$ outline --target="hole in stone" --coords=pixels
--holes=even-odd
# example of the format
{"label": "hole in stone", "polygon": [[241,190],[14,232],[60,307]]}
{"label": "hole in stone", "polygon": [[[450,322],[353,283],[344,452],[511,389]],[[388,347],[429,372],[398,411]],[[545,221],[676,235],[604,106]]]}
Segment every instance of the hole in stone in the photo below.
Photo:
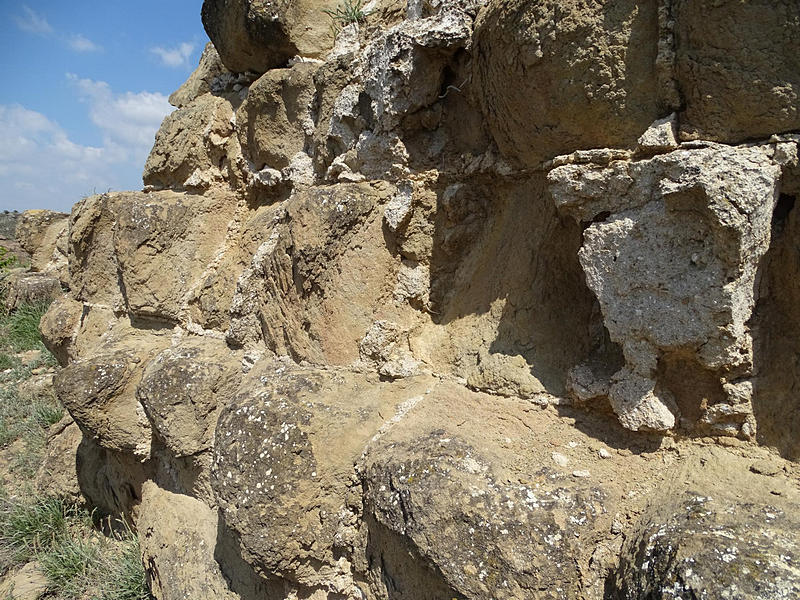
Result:
{"label": "hole in stone", "polygon": [[590,226],[595,223],[605,222],[611,215],[610,211],[602,211],[594,216],[591,220],[587,221],[582,221],[581,226],[584,231]]}
{"label": "hole in stone", "polygon": [[772,221],[772,229],[773,235],[778,235],[783,232],[789,214],[795,205],[796,199],[796,195],[784,193],[780,194],[775,208],[773,212]]}
{"label": "hole in stone", "polygon": [[680,424],[681,428],[690,430],[694,429],[707,408],[726,400],[726,396],[718,375],[699,364],[690,356],[679,353],[672,353],[663,355],[659,361],[657,378],[659,385],[671,393],[680,412],[681,420]]}

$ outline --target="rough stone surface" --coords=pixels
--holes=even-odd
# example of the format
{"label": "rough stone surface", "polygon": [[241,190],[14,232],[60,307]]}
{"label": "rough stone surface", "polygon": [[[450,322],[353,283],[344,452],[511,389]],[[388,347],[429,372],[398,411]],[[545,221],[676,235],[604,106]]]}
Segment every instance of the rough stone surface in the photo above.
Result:
{"label": "rough stone surface", "polygon": [[734,143],[800,128],[800,6],[791,0],[762,0],[747,2],[732,0],[676,0],[672,5],[676,45],[675,72],[687,106],[681,114],[681,136],[686,139],[710,139],[723,142]]}
{"label": "rough stone surface", "polygon": [[217,532],[217,514],[202,502],[193,498],[168,492],[149,481],[143,485],[141,503],[138,508],[139,518],[137,523],[141,549],[151,591],[157,600],[182,600],[188,598],[213,598],[221,600],[238,600],[240,596],[230,591],[214,555]]}
{"label": "rough stone surface", "polygon": [[55,275],[64,281],[67,263],[66,252],[66,240],[68,220],[68,214],[47,210],[30,210],[22,213],[17,220],[15,236],[23,249],[31,255],[31,270]]}
{"label": "rough stone surface", "polygon": [[201,338],[197,340],[188,340],[178,346],[165,349],[150,362],[137,389],[137,396],[149,418],[155,435],[171,450],[176,457],[193,455],[211,448],[217,417],[223,401],[230,397],[237,386],[240,373],[240,361],[236,355],[229,354],[223,342]]}
{"label": "rough stone surface", "polygon": [[152,349],[138,350],[132,347],[100,353],[90,358],[74,361],[59,372],[55,379],[55,390],[58,398],[69,411],[81,428],[104,448],[133,454],[140,457],[148,457],[150,453],[151,426],[136,396],[135,391],[144,366],[143,361],[152,353]]}
{"label": "rough stone surface", "polygon": [[60,280],[57,276],[47,275],[42,273],[19,270],[11,274],[5,283],[7,287],[7,294],[5,300],[5,307],[9,310],[15,309],[24,304],[45,305],[61,295],[62,291]]}
{"label": "rough stone surface", "polygon": [[230,163],[228,159],[229,145],[234,142],[233,137],[234,108],[226,98],[206,93],[190,101],[166,117],[156,136],[156,140],[144,168],[143,180],[146,185],[161,189],[205,189],[216,183],[223,182],[229,177]]}
{"label": "rough stone surface", "polygon": [[325,8],[336,9],[337,2],[329,0],[322,2],[281,0],[277,1],[251,0],[205,0],[202,9],[202,19],[205,29],[218,51],[222,61],[229,70],[235,72],[253,71],[259,74],[273,68],[282,66],[295,55],[317,57],[334,44],[330,18],[321,10]]}
{"label": "rough stone surface", "polygon": [[724,406],[706,406],[702,420],[720,430],[747,436],[753,421],[748,406],[751,391],[742,379],[752,375],[752,339],[746,326],[755,305],[754,286],[760,261],[769,246],[772,214],[778,195],[781,167],[770,159],[768,147],[733,148],[714,146],[696,150],[680,150],[643,161],[611,163],[607,166],[565,165],[550,172],[551,192],[560,210],[585,223],[584,242],[579,255],[589,286],[599,299],[610,338],[622,347],[626,366],[613,376],[608,396],[621,421],[630,429],[671,429],[675,423],[673,393],[661,387],[657,371],[672,354],[717,375]]}
{"label": "rough stone surface", "polygon": [[530,165],[576,149],[631,145],[661,112],[657,70],[658,4],[655,0],[597,3],[574,0],[567,2],[551,0],[493,0],[481,14],[476,25],[473,82],[480,94],[484,115],[501,152],[516,162]]}
{"label": "rough stone surface", "polygon": [[[721,469],[712,466],[703,478],[696,478],[690,489],[672,497],[669,504],[655,503],[644,514],[640,524],[624,550],[620,569],[610,581],[611,598],[629,599],[646,597],[659,598],[715,597],[720,598],[794,598],[800,591],[796,562],[799,551],[797,508],[793,503],[776,505],[775,497],[764,490],[748,495],[747,501],[737,498],[736,492],[707,480],[720,473]],[[749,515],[746,526],[739,518],[743,511]]]}
{"label": "rough stone surface", "polygon": [[[207,0],[202,15],[214,44],[173,100],[179,109],[165,119],[145,169],[146,191],[95,195],[74,205],[62,247],[70,268],[40,330],[62,366],[54,387],[76,423],[55,431],[46,465],[73,465],[86,504],[136,522],[155,596],[298,600],[362,600],[692,597],[790,597],[797,594],[796,548],[798,411],[800,317],[799,214],[795,206],[800,187],[795,111],[796,9],[789,2],[667,1],[370,0],[365,23],[342,26],[334,41],[324,3]],[[755,553],[769,557],[770,571],[757,571]]]}
{"label": "rough stone surface", "polygon": [[44,596],[47,592],[48,586],[48,581],[41,569],[39,563],[32,562],[27,564],[0,583],[0,593],[5,598],[10,598],[13,600],[38,600]]}

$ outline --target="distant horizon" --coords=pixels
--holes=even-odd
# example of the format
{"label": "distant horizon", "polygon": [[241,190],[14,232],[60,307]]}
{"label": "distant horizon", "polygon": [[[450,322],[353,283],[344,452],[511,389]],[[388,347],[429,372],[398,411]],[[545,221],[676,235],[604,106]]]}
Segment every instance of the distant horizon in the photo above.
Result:
{"label": "distant horizon", "polygon": [[5,143],[0,149],[0,211],[47,209],[70,212],[72,206],[86,196],[103,192],[142,189],[142,170],[161,122],[173,109],[167,98],[191,75],[208,40],[200,19],[201,0],[173,0],[167,3],[143,0],[135,5],[113,1],[99,4],[82,1],[67,4],[52,0],[32,0],[20,4],[10,3],[0,6],[0,50],[5,58],[0,65],[0,77],[11,84],[0,89],[0,132]]}

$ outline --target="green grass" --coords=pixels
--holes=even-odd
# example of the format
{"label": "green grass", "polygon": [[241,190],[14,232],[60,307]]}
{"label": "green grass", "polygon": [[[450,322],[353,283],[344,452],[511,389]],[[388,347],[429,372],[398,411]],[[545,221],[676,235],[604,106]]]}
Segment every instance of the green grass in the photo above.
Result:
{"label": "green grass", "polygon": [[10,565],[26,562],[39,553],[47,550],[67,533],[67,520],[71,513],[62,500],[55,498],[43,498],[31,501],[21,501],[17,498],[3,498],[0,502],[0,565],[4,569]]}
{"label": "green grass", "polygon": [[138,539],[128,526],[120,533],[105,537],[94,527],[92,515],[86,510],[71,506],[56,498],[38,498],[29,494],[23,497],[10,498],[0,496],[0,573],[13,566],[35,559],[48,581],[48,599],[57,600],[152,600],[146,584],[146,576],[141,560]]}
{"label": "green grass", "polygon": [[94,566],[100,561],[102,549],[101,544],[90,536],[86,537],[74,535],[69,535],[61,538],[47,550],[37,555],[41,568],[53,591],[66,598],[80,598],[91,577]]}
{"label": "green grass", "polygon": [[47,310],[48,304],[24,304],[0,319],[0,328],[3,334],[5,345],[14,352],[21,352],[31,350],[45,350],[38,328],[41,318]]}
{"label": "green grass", "polygon": [[108,578],[108,586],[102,595],[102,600],[149,600],[151,596],[147,587],[145,571],[141,559],[141,555],[138,538],[130,532],[126,537],[121,539],[123,547],[118,559],[113,565],[111,574]]}
{"label": "green grass", "polygon": [[342,28],[354,23],[360,24],[365,22],[370,13],[364,10],[365,0],[344,0],[334,9],[323,9],[323,12],[329,16],[332,20],[335,34]]}

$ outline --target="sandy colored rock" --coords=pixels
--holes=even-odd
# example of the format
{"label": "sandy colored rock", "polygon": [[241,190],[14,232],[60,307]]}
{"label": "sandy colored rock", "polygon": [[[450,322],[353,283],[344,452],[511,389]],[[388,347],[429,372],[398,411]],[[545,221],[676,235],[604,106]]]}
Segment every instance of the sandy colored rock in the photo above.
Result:
{"label": "sandy colored rock", "polygon": [[[377,433],[384,422],[406,398],[420,395],[430,381],[417,381],[406,386],[391,386],[358,376],[295,368],[284,364],[265,361],[250,372],[234,399],[225,407],[217,425],[212,480],[223,518],[241,541],[244,558],[256,568],[305,587],[354,598],[358,596],[358,582],[354,577],[352,560],[364,541],[358,530],[360,488],[352,467],[371,437]],[[262,506],[271,506],[271,511],[264,512]]]}
{"label": "sandy colored rock", "polygon": [[55,275],[66,283],[67,258],[66,253],[66,239],[69,214],[46,210],[30,210],[22,213],[17,220],[15,236],[21,245],[31,256],[30,266],[32,270]]}
{"label": "sandy colored rock", "polygon": [[148,481],[142,486],[142,501],[138,509],[139,519],[137,524],[143,562],[147,573],[151,591],[157,600],[182,600],[186,598],[213,598],[223,600],[238,600],[239,596],[229,590],[224,576],[214,556],[217,533],[217,513],[200,501],[190,497],[169,492]]}
{"label": "sandy colored rock", "polygon": [[9,598],[12,600],[38,600],[44,596],[47,592],[48,586],[48,580],[40,568],[39,563],[33,562],[25,565],[20,569],[11,573],[0,583],[0,594],[4,598]]}
{"label": "sandy colored rock", "polygon": [[485,353],[479,356],[479,362],[476,368],[467,379],[467,385],[474,390],[487,392],[505,396],[515,396],[523,398],[533,398],[546,391],[541,382],[532,375],[527,361],[520,355],[512,356]]}
{"label": "sandy colored rock", "polygon": [[136,456],[146,458],[150,455],[151,431],[150,423],[136,397],[135,391],[147,359],[154,353],[155,349],[127,347],[98,352],[93,357],[74,361],[58,372],[54,384],[57,397],[86,434],[96,440],[104,448],[131,453]]}
{"label": "sandy colored rock", "polygon": [[608,398],[625,425],[631,429],[650,428],[659,430],[672,429],[676,407],[669,390],[655,388],[659,381],[657,370],[665,365],[664,355],[688,356],[689,361],[717,376],[721,407],[709,407],[704,422],[732,434],[749,435],[740,429],[746,421],[752,428],[752,417],[727,407],[749,404],[751,389],[724,386],[752,374],[752,340],[746,326],[755,305],[753,289],[759,264],[769,245],[772,211],[776,203],[781,167],[769,159],[769,147],[711,147],[703,149],[680,150],[644,161],[611,163],[608,167],[571,165],[555,168],[549,175],[553,197],[561,210],[588,225],[584,232],[584,242],[579,255],[589,286],[598,296],[610,338],[621,346],[627,366],[613,376]]}
{"label": "sandy colored rock", "polygon": [[5,305],[8,310],[13,310],[25,304],[32,305],[48,304],[63,293],[59,277],[36,272],[26,272],[20,269],[7,277],[5,284],[7,288],[7,294],[5,300]]}
{"label": "sandy colored rock", "polygon": [[80,429],[68,413],[60,422],[51,426],[47,436],[47,449],[34,481],[34,486],[38,493],[47,496],[55,496],[64,499],[67,503],[82,504],[84,500],[79,485],[77,471],[77,454],[83,435]]}
{"label": "sandy colored rock", "polygon": [[373,322],[373,314],[382,303],[381,296],[385,281],[397,264],[382,242],[375,240],[381,229],[379,206],[391,193],[393,186],[380,182],[314,188],[298,192],[282,207],[277,207],[263,232],[263,242],[239,280],[232,305],[228,341],[249,348],[262,343],[273,352],[316,362],[329,361],[334,364],[349,364],[359,358],[358,344]]}
{"label": "sandy colored rock", "polygon": [[657,1],[637,2],[630,0],[605,4],[573,0],[569,2],[510,0],[492,0],[480,14],[475,27],[473,84],[482,104],[485,118],[501,152],[516,163],[532,165],[554,156],[578,149],[632,145],[653,120],[663,115],[656,69],[659,33]]}
{"label": "sandy colored rock", "polygon": [[306,149],[306,139],[314,133],[314,124],[312,112],[315,90],[313,76],[318,64],[300,62],[288,69],[272,69],[259,78],[250,86],[247,98],[237,112],[235,121],[241,124],[237,131],[244,156],[255,165],[255,170],[260,171],[266,166],[279,170],[288,167],[296,155]]}
{"label": "sandy colored rock", "polygon": [[203,25],[226,67],[233,72],[253,71],[260,74],[273,68],[283,66],[293,56],[317,57],[333,46],[333,33],[330,19],[322,10],[326,8],[336,9],[337,1],[314,2],[307,0],[270,2],[262,0],[205,0],[202,9]]}
{"label": "sandy colored rock", "polygon": [[83,313],[83,305],[68,296],[64,295],[57,298],[50,304],[48,310],[42,318],[39,325],[43,340],[47,348],[56,358],[61,365],[65,366],[74,356],[73,347]]}
{"label": "sandy colored rock", "polygon": [[149,363],[138,386],[137,396],[149,418],[156,436],[178,457],[192,455],[210,449],[213,444],[214,430],[219,411],[236,389],[241,371],[241,362],[237,355],[229,351],[224,342],[212,339],[188,339],[180,345],[165,349]]}
{"label": "sandy colored rock", "polygon": [[761,0],[746,2],[735,0],[678,0],[671,5],[675,24],[676,54],[675,61],[676,77],[684,98],[685,107],[680,116],[680,132],[683,139],[710,139],[731,144],[800,128],[800,6],[791,0]]}
{"label": "sandy colored rock", "polygon": [[144,184],[159,189],[194,189],[201,190],[224,182],[229,176],[231,156],[235,159],[236,150],[229,148],[234,130],[233,121],[234,109],[228,99],[210,94],[204,94],[189,102],[166,117],[157,134],[155,142],[145,165],[143,176]]}

